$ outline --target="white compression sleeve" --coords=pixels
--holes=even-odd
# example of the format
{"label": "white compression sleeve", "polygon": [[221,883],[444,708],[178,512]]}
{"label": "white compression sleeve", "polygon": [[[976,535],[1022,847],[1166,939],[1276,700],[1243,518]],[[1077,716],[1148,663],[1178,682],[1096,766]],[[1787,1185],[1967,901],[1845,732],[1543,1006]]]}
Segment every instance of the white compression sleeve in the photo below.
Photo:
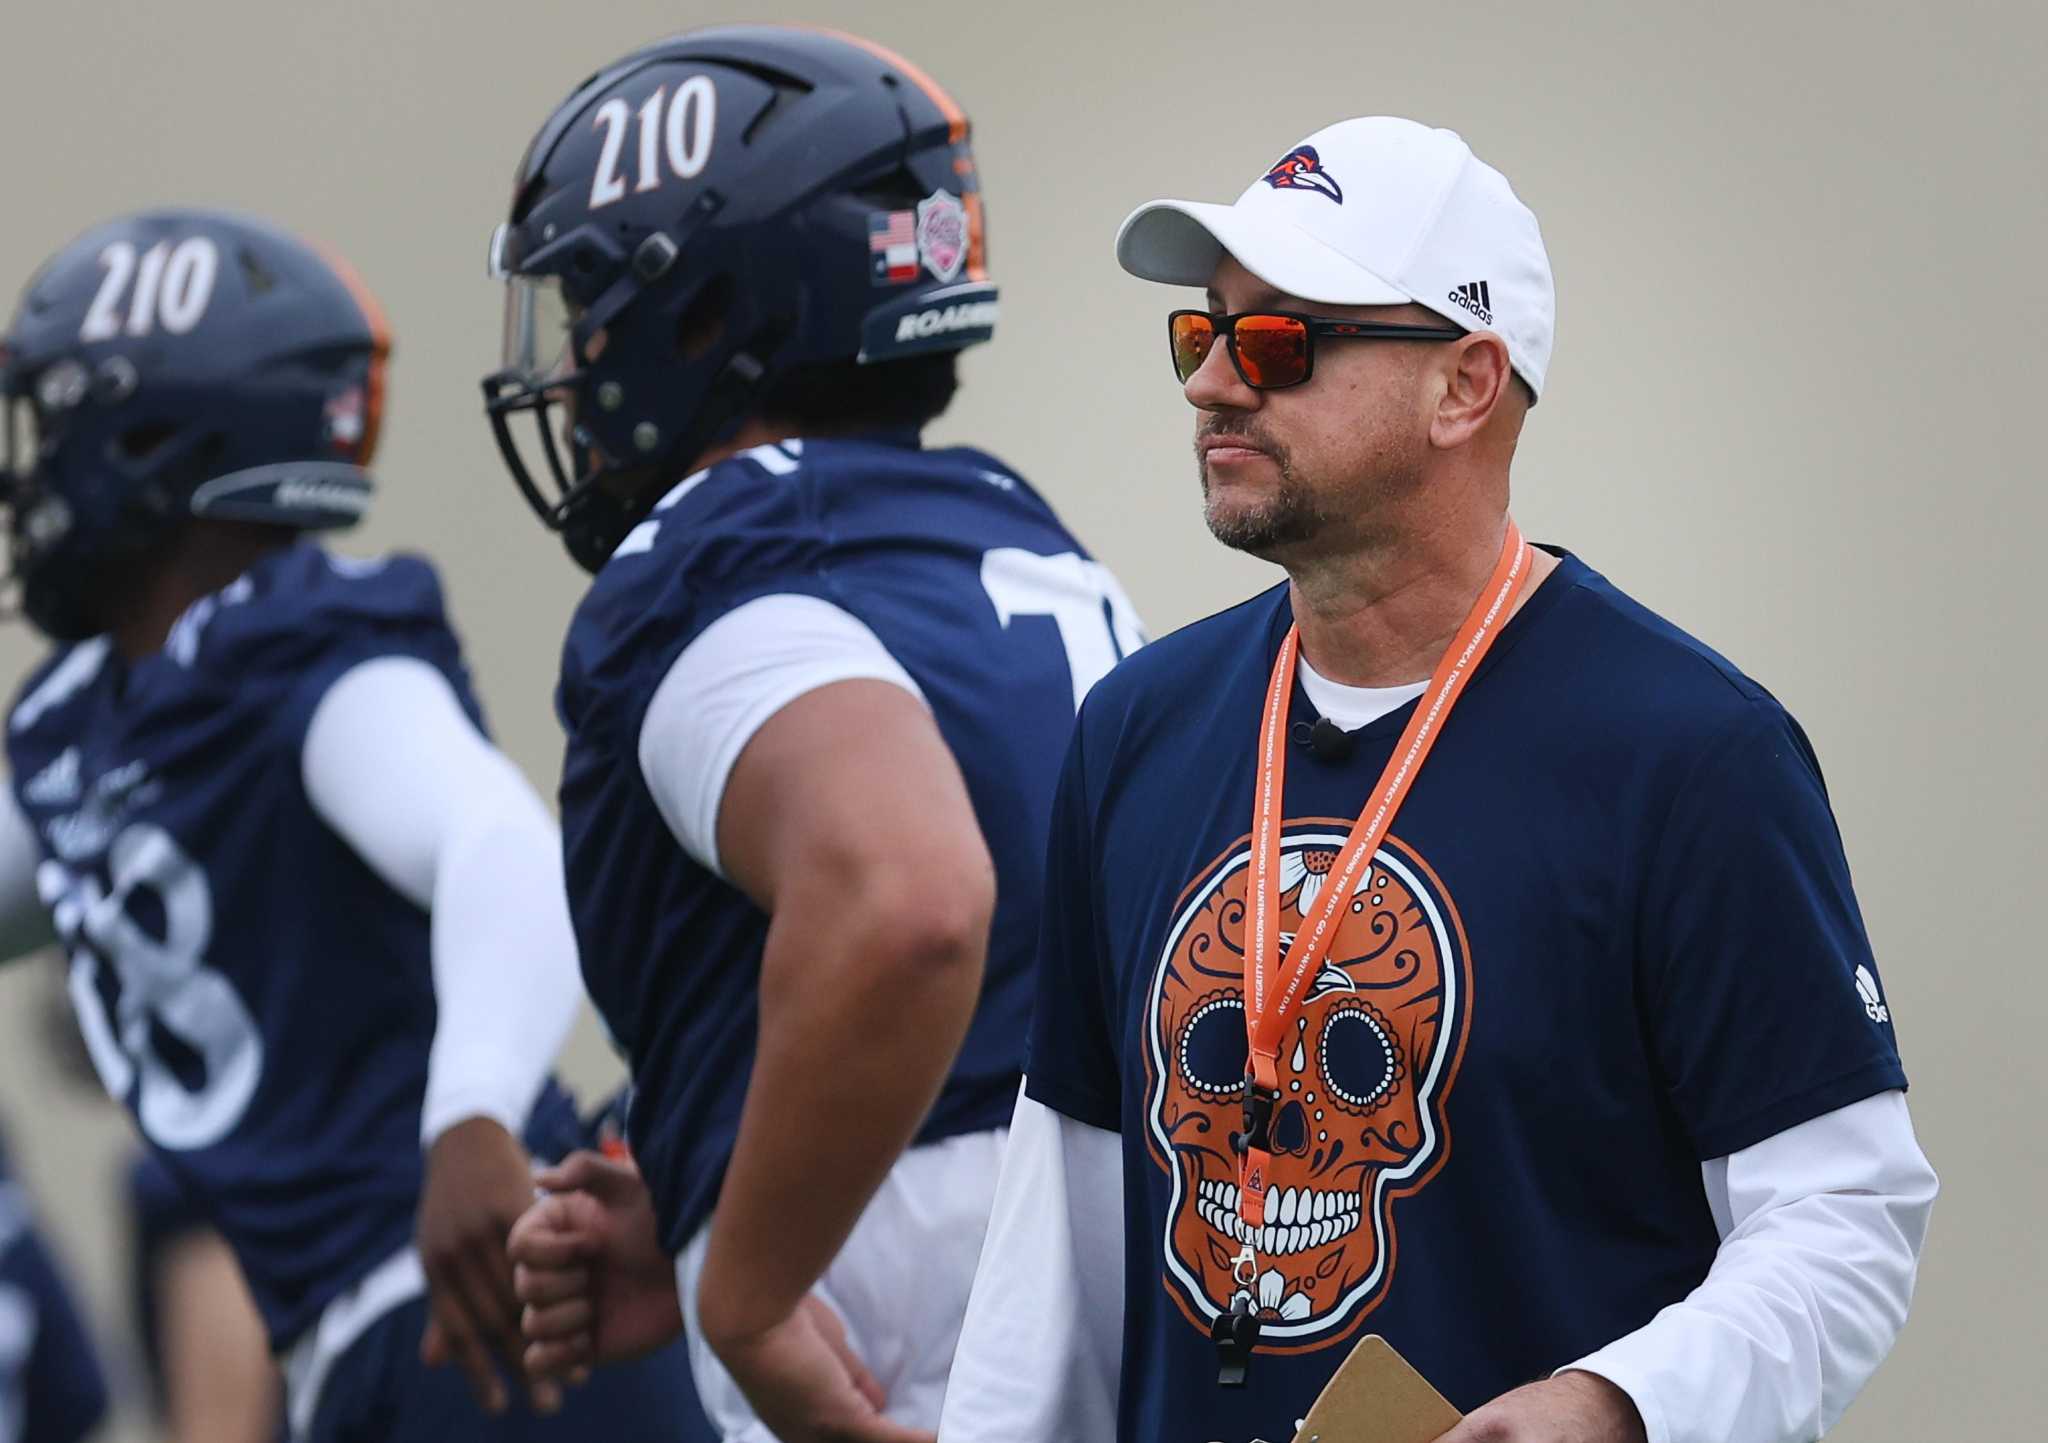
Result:
{"label": "white compression sleeve", "polygon": [[46,946],[56,938],[51,919],[38,894],[36,877],[41,858],[39,843],[10,786],[5,787],[0,793],[0,962]]}
{"label": "white compression sleeve", "polygon": [[1835,1110],[1704,1167],[1708,1198],[1723,1239],[1707,1277],[1687,1298],[1664,1309],[1645,1326],[1570,1366],[1606,1377],[1630,1395],[1644,1418],[1649,1443],[1803,1443],[1826,1434],[1888,1353],[1905,1319],[1938,1182],[1915,1139],[1903,1094],[1893,1090]]}
{"label": "white compression sleeve", "polygon": [[949,1443],[1041,1443],[1050,1439],[1106,1439],[1116,1437],[1124,1306],[1123,1176],[1120,1138],[1020,1096],[1010,1127],[991,1217],[951,1374],[938,1434]]}
{"label": "white compression sleeve", "polygon": [[393,655],[360,663],[330,686],[313,713],[301,760],[306,791],[316,812],[393,888],[430,912],[433,982],[439,1012],[420,1123],[425,1143],[466,1117],[490,1117],[518,1135],[573,1021],[581,991],[556,825],[524,777],[473,725],[445,677],[424,661]]}

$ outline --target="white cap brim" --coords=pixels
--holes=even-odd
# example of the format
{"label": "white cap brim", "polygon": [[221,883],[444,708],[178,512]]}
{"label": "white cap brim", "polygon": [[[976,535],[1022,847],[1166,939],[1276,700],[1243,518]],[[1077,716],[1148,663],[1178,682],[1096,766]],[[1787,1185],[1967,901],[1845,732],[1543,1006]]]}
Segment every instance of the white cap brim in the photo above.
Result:
{"label": "white cap brim", "polygon": [[1251,216],[1233,205],[1160,199],[1137,208],[1123,223],[1116,240],[1116,256],[1124,269],[1138,278],[1172,285],[1204,287],[1210,285],[1217,265],[1226,252],[1265,283],[1292,296],[1324,304],[1358,306],[1409,304],[1415,298],[1303,230],[1267,216]]}

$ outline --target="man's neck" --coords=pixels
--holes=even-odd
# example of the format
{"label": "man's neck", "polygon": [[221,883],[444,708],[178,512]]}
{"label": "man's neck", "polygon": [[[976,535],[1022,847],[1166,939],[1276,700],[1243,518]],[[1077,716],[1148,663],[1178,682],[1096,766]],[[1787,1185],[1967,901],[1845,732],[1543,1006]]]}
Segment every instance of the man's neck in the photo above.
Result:
{"label": "man's neck", "polygon": [[[1288,563],[1290,594],[1304,658],[1326,679],[1351,686],[1390,687],[1425,681],[1432,675],[1497,565],[1505,532],[1506,516],[1498,513],[1472,524],[1445,524],[1344,554]],[[1532,549],[1532,564],[1513,604],[1516,610],[1558,563],[1548,553]]]}
{"label": "man's neck", "polygon": [[703,471],[732,456],[761,445],[773,444],[796,437],[800,433],[794,427],[750,416],[730,438],[706,448],[689,465],[692,472]]}
{"label": "man's neck", "polygon": [[130,663],[160,651],[178,618],[201,598],[217,592],[247,572],[260,559],[289,541],[275,528],[230,523],[188,526],[169,547],[145,559],[132,570],[113,610],[115,619],[108,632],[116,654]]}

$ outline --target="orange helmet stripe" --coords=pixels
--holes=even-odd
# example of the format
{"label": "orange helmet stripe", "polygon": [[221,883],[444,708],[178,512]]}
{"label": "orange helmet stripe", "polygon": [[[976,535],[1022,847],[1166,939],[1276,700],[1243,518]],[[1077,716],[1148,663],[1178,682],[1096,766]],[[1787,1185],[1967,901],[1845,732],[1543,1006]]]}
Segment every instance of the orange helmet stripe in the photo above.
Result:
{"label": "orange helmet stripe", "polygon": [[324,243],[308,238],[307,243],[328,265],[357,304],[371,333],[372,353],[365,388],[363,434],[356,456],[356,464],[367,466],[375,455],[385,408],[387,362],[392,350],[392,336],[387,316],[381,304],[353,266]]}
{"label": "orange helmet stripe", "polygon": [[950,142],[957,145],[967,138],[969,126],[967,117],[956,101],[929,74],[905,57],[875,42],[854,34],[826,27],[802,26],[857,46],[901,72],[922,90],[940,111],[950,126]]}

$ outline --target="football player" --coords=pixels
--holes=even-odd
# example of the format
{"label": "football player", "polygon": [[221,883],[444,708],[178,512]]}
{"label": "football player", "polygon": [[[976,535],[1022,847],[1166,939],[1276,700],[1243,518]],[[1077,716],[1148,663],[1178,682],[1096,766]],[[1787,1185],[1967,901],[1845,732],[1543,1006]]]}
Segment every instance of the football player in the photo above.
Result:
{"label": "football player", "polygon": [[[347,269],[265,223],[210,211],[161,210],[110,222],[64,248],[30,281],[0,353],[0,469],[23,610],[57,648],[26,682],[5,728],[14,792],[0,809],[0,907],[10,939],[40,902],[70,955],[70,993],[97,1071],[169,1170],[202,1199],[234,1250],[283,1368],[293,1435],[318,1440],[682,1436],[688,1387],[675,1359],[654,1360],[560,1423],[514,1406],[491,1358],[511,1356],[518,1327],[505,1234],[532,1191],[522,1128],[565,1103],[546,1076],[576,1007],[575,967],[553,822],[486,733],[432,568],[419,559],[347,560],[301,538],[363,514],[382,410],[388,338],[380,310]],[[477,1416],[456,1373],[422,1365],[455,1360],[496,1422]]]}
{"label": "football player", "polygon": [[977,449],[924,447],[919,434],[952,400],[957,352],[990,336],[996,317],[977,173],[961,108],[912,63],[862,39],[795,28],[737,27],[696,32],[635,51],[578,87],[531,142],[492,253],[509,290],[505,366],[486,382],[489,412],[518,487],[595,579],[568,634],[557,706],[569,738],[561,796],[571,904],[588,988],[630,1060],[636,1089],[626,1131],[640,1174],[587,1157],[541,1180],[558,1190],[514,1234],[528,1306],[529,1371],[549,1377],[686,1331],[705,1407],[730,1440],[930,1437],[986,1221],[1002,1134],[1019,1086],[1043,842],[1055,778],[1079,697],[1142,637],[1127,597],[1017,472]]}

